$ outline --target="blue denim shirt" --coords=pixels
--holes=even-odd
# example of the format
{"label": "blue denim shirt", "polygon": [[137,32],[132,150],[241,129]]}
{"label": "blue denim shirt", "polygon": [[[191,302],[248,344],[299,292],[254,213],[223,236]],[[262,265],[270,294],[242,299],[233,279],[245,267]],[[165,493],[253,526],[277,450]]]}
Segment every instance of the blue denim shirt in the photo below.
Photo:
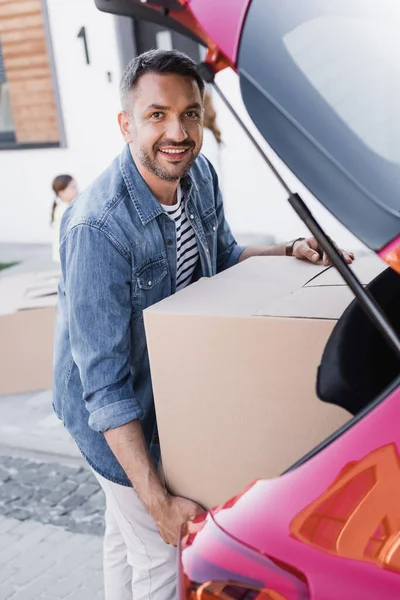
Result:
{"label": "blue denim shirt", "polygon": [[[175,224],[166,214],[137,170],[127,145],[122,153],[102,175],[72,203],[64,215],[60,235],[61,277],[58,290],[59,300],[55,333],[53,406],[56,413],[75,440],[82,453],[95,471],[110,480],[123,485],[131,485],[125,473],[108,446],[103,432],[123,425],[133,420],[140,419],[150,452],[155,462],[159,460],[159,445],[142,310],[176,292],[176,241]],[[209,277],[237,263],[243,248],[238,246],[225,219],[216,173],[205,157],[200,154],[182,184],[186,199],[185,208],[197,238],[200,257],[194,278]]]}

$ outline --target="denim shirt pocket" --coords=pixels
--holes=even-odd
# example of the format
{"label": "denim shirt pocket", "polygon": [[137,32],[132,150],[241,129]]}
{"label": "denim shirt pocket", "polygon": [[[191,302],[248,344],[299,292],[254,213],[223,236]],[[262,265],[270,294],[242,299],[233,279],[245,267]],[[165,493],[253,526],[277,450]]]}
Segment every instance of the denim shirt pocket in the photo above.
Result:
{"label": "denim shirt pocket", "polygon": [[159,256],[144,265],[134,273],[134,289],[132,313],[134,320],[140,319],[144,309],[161,300],[168,295],[168,265],[166,257]]}

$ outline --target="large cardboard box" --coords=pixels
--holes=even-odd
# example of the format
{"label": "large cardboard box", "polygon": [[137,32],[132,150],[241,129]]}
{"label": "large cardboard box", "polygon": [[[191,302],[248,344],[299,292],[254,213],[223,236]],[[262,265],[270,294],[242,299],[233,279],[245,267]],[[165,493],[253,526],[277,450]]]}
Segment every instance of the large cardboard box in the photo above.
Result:
{"label": "large cardboard box", "polygon": [[2,276],[0,280],[0,395],[14,394],[49,389],[52,384],[52,369],[53,341],[59,272],[52,272]]}
{"label": "large cardboard box", "polygon": [[[207,508],[220,504],[243,490],[252,480],[277,476],[346,422],[351,416],[344,409],[320,402],[315,391],[317,369],[326,343],[336,322],[353,297],[339,276],[331,269],[281,257],[251,258],[210,279],[203,279],[146,310],[144,314],[163,463],[167,484],[173,493],[193,499]],[[372,257],[355,261],[354,269],[365,285],[386,267],[379,259]]]}

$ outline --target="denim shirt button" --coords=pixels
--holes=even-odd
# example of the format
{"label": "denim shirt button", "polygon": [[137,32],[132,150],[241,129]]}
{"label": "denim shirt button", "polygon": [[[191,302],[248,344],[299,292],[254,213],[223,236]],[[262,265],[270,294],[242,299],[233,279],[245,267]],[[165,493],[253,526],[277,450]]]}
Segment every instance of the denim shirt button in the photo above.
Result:
{"label": "denim shirt button", "polygon": [[190,219],[193,220],[194,220],[194,215],[192,214],[190,214]]}
{"label": "denim shirt button", "polygon": [[214,225],[212,228],[213,233],[214,232],[216,231],[216,227]]}
{"label": "denim shirt button", "polygon": [[151,287],[152,283],[151,279],[149,282],[148,280],[148,287]]}
{"label": "denim shirt button", "polygon": [[173,243],[171,239],[168,239],[167,242],[168,245],[172,245],[172,243]]}

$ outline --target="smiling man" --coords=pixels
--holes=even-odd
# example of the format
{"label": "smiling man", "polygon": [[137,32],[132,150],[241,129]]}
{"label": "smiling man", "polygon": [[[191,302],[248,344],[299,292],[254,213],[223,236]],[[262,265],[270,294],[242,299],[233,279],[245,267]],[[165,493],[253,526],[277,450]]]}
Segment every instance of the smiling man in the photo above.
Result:
{"label": "smiling man", "polygon": [[[160,456],[149,364],[142,313],[145,308],[195,281],[202,276],[210,277],[250,256],[289,255],[313,261],[320,259],[317,242],[312,238],[271,247],[243,248],[238,246],[226,222],[216,174],[211,164],[200,153],[202,142],[204,83],[190,58],[175,51],[151,51],[136,58],[128,65],[121,82],[122,111],[119,115],[119,124],[126,146],[123,152],[101,176],[77,198],[64,215],[60,236],[61,276],[55,342],[54,407],[96,475],[106,495],[106,532],[103,546],[106,600],[168,600],[176,597],[176,548],[181,524],[202,510],[190,500],[172,496],[164,486],[159,467]],[[183,348],[176,348],[171,338],[171,350],[178,360]],[[347,263],[353,257],[345,252]]]}

